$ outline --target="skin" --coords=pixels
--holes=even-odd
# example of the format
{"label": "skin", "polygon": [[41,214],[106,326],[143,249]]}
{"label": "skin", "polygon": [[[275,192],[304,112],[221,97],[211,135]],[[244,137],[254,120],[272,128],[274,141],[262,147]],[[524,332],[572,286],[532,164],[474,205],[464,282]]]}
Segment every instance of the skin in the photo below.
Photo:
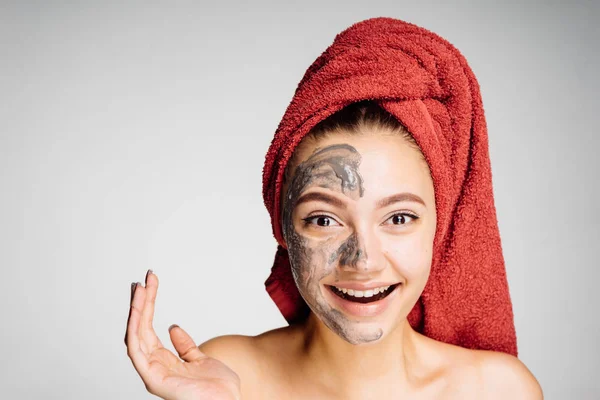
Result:
{"label": "skin", "polygon": [[[189,336],[179,326],[170,330],[171,341],[179,357],[164,348],[151,326],[158,283],[157,276],[149,272],[145,286],[138,284],[131,303],[126,342],[129,356],[148,390],[164,399],[346,399],[511,399],[538,400],[544,398],[535,378],[517,358],[501,353],[466,349],[433,340],[413,330],[406,317],[421,294],[429,276],[436,223],[433,183],[421,154],[398,136],[384,132],[372,131],[364,135],[333,134],[298,148],[298,163],[283,191],[282,225],[296,284],[312,311],[306,321],[255,336],[229,335],[214,338],[197,347]],[[333,305],[327,285],[370,281],[398,282],[400,290],[384,313],[374,317],[354,317]],[[424,204],[407,200],[377,204],[391,195],[406,192],[419,196]]]}

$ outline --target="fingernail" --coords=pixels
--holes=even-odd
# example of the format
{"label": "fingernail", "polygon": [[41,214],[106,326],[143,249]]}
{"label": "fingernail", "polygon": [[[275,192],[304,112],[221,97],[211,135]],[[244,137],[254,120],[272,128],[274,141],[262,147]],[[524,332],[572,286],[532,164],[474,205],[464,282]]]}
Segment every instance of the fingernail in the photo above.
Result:
{"label": "fingernail", "polygon": [[173,328],[180,327],[176,324],[172,324],[168,329],[169,333]]}
{"label": "fingernail", "polygon": [[154,272],[150,269],[147,270],[146,278],[145,278],[147,282],[147,280],[149,275],[153,273]]}

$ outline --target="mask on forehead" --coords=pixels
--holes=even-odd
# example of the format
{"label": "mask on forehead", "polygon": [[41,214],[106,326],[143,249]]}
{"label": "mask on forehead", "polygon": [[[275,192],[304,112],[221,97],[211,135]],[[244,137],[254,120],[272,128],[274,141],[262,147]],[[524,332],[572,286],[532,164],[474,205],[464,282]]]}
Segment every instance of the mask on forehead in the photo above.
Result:
{"label": "mask on forehead", "polygon": [[308,186],[313,185],[339,191],[355,200],[364,194],[363,182],[358,170],[361,157],[355,148],[347,144],[336,144],[320,149],[316,149],[308,159],[297,166],[292,180],[288,187],[284,203],[282,218],[284,232],[286,228],[286,221],[291,220],[291,211],[300,196]]}

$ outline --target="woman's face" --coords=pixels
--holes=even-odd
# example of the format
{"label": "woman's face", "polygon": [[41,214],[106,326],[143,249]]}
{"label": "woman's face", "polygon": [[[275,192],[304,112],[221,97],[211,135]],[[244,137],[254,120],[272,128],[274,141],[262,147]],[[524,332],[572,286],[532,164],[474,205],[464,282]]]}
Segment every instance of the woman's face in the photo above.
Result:
{"label": "woman's face", "polygon": [[371,133],[364,135],[335,134],[305,145],[298,149],[298,163],[284,189],[282,226],[295,282],[302,296],[311,309],[325,325],[352,344],[368,343],[380,339],[402,323],[420,296],[428,278],[432,259],[432,249],[436,226],[436,215],[433,183],[427,166],[419,151],[410,146],[400,135]]}

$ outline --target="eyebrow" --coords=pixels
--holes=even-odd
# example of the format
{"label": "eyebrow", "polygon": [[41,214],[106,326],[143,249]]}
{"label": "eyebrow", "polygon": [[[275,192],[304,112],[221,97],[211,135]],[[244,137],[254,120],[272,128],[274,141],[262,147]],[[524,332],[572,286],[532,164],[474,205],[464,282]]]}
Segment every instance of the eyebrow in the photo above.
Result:
{"label": "eyebrow", "polygon": [[[341,200],[336,197],[320,192],[311,192],[302,196],[297,200],[296,205],[311,201],[320,201],[342,208],[346,208],[346,204]],[[376,204],[377,208],[383,208],[395,203],[407,201],[410,202],[415,202],[421,204],[426,207],[425,203],[419,196],[412,193],[404,192],[405,193],[400,193],[389,196],[380,200]]]}
{"label": "eyebrow", "polygon": [[426,207],[425,202],[418,196],[412,193],[404,192],[406,193],[400,193],[389,196],[380,200],[376,204],[377,208],[382,208],[398,202],[406,201],[419,203]]}
{"label": "eyebrow", "polygon": [[341,200],[336,197],[320,192],[311,192],[302,196],[297,200],[296,205],[297,206],[302,203],[312,201],[320,201],[331,204],[331,205],[342,208],[346,208],[346,204]]}

